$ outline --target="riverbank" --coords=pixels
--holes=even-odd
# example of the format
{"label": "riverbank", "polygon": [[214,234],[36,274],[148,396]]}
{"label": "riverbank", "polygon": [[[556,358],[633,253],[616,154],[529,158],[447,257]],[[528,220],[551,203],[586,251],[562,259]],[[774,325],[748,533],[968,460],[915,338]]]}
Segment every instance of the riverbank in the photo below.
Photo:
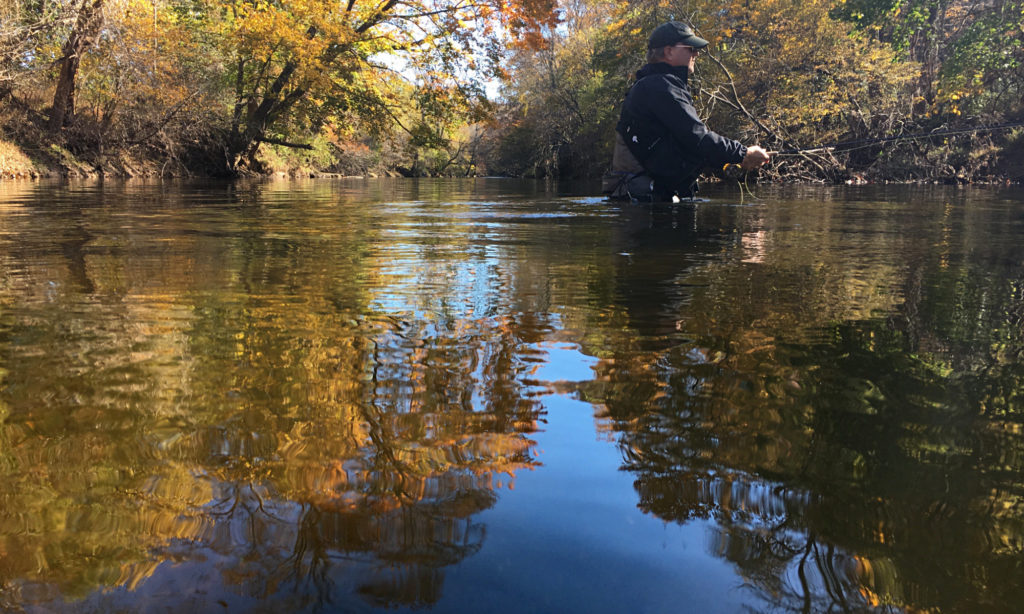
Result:
{"label": "riverbank", "polygon": [[[35,148],[22,146],[12,141],[0,138],[0,180],[116,178],[120,179],[166,177],[211,177],[224,176],[209,159],[205,162],[187,158],[170,158],[123,151],[103,154],[87,151],[78,155],[57,144],[42,144]],[[950,172],[938,177],[923,166],[917,169],[903,165],[897,169],[871,168],[853,172],[842,171],[832,178],[835,184],[948,184],[999,185],[1024,184],[1024,138],[1018,138],[1002,151],[989,168],[967,174]],[[263,159],[265,171],[256,175],[271,177],[388,177],[419,176],[402,167],[372,167],[364,161],[339,165],[337,160],[327,168],[319,168],[315,165],[282,158],[269,152]],[[758,180],[763,183],[822,184],[830,181],[810,175],[801,176],[773,166],[759,173]]]}
{"label": "riverbank", "polygon": [[49,171],[36,165],[18,146],[0,139],[0,179],[32,179],[44,177],[49,175]]}
{"label": "riverbank", "polygon": [[[57,145],[42,147],[34,151],[28,151],[9,141],[0,140],[0,180],[65,179],[115,178],[122,179],[162,177],[213,177],[219,173],[198,171],[176,161],[172,162],[142,158],[124,153],[113,154],[100,157],[80,157]],[[327,172],[306,168],[276,169],[266,172],[266,176],[316,176],[331,177],[346,176],[339,173]]]}
{"label": "riverbank", "polygon": [[23,179],[66,178],[75,179],[109,177],[127,178],[161,176],[160,163],[144,160],[136,160],[122,154],[107,156],[97,161],[84,160],[66,149],[56,145],[42,146],[34,151],[23,148],[9,141],[0,140],[0,180]]}
{"label": "riverbank", "polygon": [[[78,153],[54,143],[47,144],[40,130],[32,130],[31,138],[7,139],[0,125],[0,180],[136,178],[228,177],[223,162],[211,153],[212,147],[199,147],[170,156],[164,151],[142,148],[101,153],[87,149]],[[361,151],[343,152],[321,164],[303,158],[281,155],[268,145],[260,156],[261,172],[245,171],[244,176],[332,178],[345,177],[410,177],[427,175],[397,163],[390,165],[383,164],[373,156]],[[37,145],[20,145],[19,142],[40,143]],[[178,144],[174,149],[184,149]]]}

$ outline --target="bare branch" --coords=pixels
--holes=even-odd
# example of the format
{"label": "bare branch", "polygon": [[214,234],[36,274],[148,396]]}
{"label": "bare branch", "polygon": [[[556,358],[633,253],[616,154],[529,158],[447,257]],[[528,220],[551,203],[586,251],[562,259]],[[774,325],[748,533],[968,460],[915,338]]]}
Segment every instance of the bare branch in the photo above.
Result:
{"label": "bare branch", "polygon": [[717,56],[707,52],[708,57],[719,67],[726,76],[729,87],[732,93],[732,97],[731,102],[734,103],[734,108],[738,110],[746,116],[752,123],[766,134],[780,142],[785,143],[785,139],[781,138],[778,134],[769,129],[744,106],[735,87],[735,81],[731,73],[725,66]]}

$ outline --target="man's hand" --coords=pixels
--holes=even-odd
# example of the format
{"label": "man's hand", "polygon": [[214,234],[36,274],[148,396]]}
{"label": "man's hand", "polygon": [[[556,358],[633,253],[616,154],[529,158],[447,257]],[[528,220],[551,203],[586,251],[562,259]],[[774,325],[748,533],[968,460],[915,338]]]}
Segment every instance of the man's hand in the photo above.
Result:
{"label": "man's hand", "polygon": [[762,148],[755,145],[747,148],[746,154],[741,164],[741,168],[745,171],[750,171],[759,168],[770,160],[770,156],[768,152]]}

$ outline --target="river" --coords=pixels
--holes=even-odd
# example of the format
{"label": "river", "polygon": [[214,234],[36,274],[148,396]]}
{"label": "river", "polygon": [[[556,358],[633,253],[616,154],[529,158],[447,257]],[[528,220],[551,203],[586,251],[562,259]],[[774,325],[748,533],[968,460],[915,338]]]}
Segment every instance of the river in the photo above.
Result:
{"label": "river", "polygon": [[0,610],[31,612],[740,612],[1012,612],[1024,602],[1024,197],[1022,189],[888,186],[791,188],[709,186],[700,202],[658,206],[605,202],[589,187],[503,180],[321,180],[252,182],[0,183]]}

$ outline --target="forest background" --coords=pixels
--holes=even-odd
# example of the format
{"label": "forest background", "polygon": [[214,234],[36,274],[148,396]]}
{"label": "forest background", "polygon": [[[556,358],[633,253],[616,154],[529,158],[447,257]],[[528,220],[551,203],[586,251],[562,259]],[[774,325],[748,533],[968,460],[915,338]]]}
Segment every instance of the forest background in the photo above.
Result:
{"label": "forest background", "polygon": [[[780,156],[758,174],[760,180],[1003,182],[1024,180],[1024,0],[288,0],[0,0],[0,175],[12,177],[59,173],[66,176],[309,174],[436,176],[500,175],[554,178],[594,178],[607,171],[619,106],[644,56],[648,32],[669,18],[689,22],[712,44],[700,57],[694,83],[699,111],[713,129],[738,140],[781,151],[855,140],[858,146]],[[1018,126],[978,132],[977,126]],[[899,139],[931,132],[937,137]]]}

